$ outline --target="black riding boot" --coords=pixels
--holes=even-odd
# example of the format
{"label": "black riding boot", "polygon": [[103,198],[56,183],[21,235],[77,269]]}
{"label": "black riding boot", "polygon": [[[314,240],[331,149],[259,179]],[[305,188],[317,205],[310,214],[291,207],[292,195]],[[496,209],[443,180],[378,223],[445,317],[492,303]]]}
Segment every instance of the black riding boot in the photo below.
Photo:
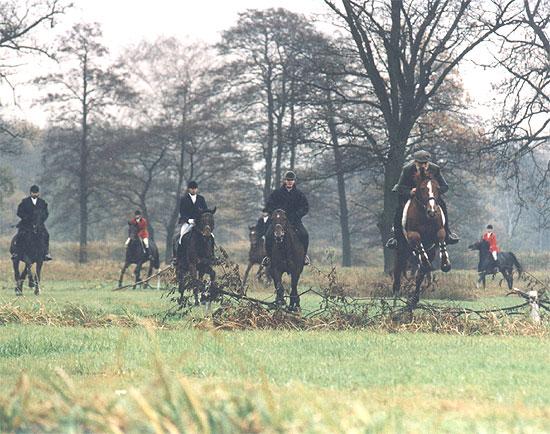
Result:
{"label": "black riding boot", "polygon": [[455,233],[450,231],[449,225],[449,221],[447,209],[446,204],[443,199],[439,198],[439,204],[444,214],[445,218],[445,225],[444,225],[446,232],[446,238],[445,240],[446,244],[451,245],[458,243],[460,239]]}
{"label": "black riding boot", "polygon": [[266,255],[262,260],[261,265],[265,267],[269,266],[271,261],[270,259],[272,255],[273,241],[273,235],[272,231],[267,230],[269,231],[266,231],[265,239],[265,243]]}
{"label": "black riding boot", "polygon": [[390,249],[398,249],[398,238],[403,231],[402,226],[402,217],[404,206],[407,200],[400,199],[398,206],[394,215],[394,219],[392,228],[389,235],[390,237],[386,243],[386,247]]}
{"label": "black riding boot", "polygon": [[18,233],[12,238],[10,246],[11,259],[14,260],[18,259],[18,254],[16,250],[17,248],[17,239],[19,234]]}

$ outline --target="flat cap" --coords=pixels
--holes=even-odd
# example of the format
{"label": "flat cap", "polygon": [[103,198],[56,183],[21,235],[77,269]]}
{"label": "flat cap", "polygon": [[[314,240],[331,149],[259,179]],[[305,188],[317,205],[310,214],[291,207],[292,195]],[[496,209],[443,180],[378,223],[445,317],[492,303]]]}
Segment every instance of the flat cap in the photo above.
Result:
{"label": "flat cap", "polygon": [[431,158],[431,154],[428,152],[424,150],[417,150],[413,155],[413,159],[418,162],[421,163],[429,162]]}

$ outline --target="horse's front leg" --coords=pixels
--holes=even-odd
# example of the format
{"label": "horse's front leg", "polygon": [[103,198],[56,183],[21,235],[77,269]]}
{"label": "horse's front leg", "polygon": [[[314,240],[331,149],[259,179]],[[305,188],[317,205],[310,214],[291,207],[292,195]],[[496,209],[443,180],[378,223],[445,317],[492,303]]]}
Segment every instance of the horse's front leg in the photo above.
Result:
{"label": "horse's front leg", "polygon": [[275,303],[278,306],[283,306],[285,305],[284,294],[284,288],[282,284],[282,272],[275,270],[274,271],[272,267],[272,276],[276,294],[276,298]]}
{"label": "horse's front leg", "polygon": [[43,264],[42,260],[36,263],[36,276],[35,280],[34,293],[35,295],[39,295],[41,291],[40,285],[41,277],[41,271]]}
{"label": "horse's front leg", "polygon": [[133,286],[133,289],[136,289],[137,286],[139,281],[141,281],[140,276],[142,265],[142,264],[140,261],[138,264],[137,262],[134,272],[135,278],[135,282]]}
{"label": "horse's front leg", "polygon": [[149,282],[150,277],[152,276],[153,268],[153,261],[149,261],[149,266],[147,274],[147,281],[144,285],[144,288],[152,288]]}
{"label": "horse's front leg", "polygon": [[21,296],[22,294],[22,290],[24,278],[19,270],[19,260],[17,259],[12,260],[12,261],[14,273],[14,278],[16,283],[15,292],[16,296]]}
{"label": "horse's front leg", "polygon": [[423,244],[421,238],[420,233],[415,231],[407,231],[407,238],[415,256],[417,257],[418,262],[421,266],[418,268],[423,268],[426,270],[431,270],[431,262]]}
{"label": "horse's front leg", "polygon": [[246,269],[244,274],[242,283],[241,292],[244,294],[246,294],[246,289],[245,289],[248,276],[251,269],[253,265],[252,261],[249,261],[249,262]]}
{"label": "horse's front leg", "polygon": [[118,287],[120,288],[122,287],[123,279],[125,273],[129,265],[129,263],[127,262],[125,262],[121,270],[120,276],[119,278]]}
{"label": "horse's front leg", "polygon": [[298,292],[297,287],[300,276],[300,273],[296,272],[292,272],[294,273],[291,273],[291,284],[290,303],[289,310],[294,311],[299,311],[300,307],[300,301]]}
{"label": "horse's front leg", "polygon": [[199,285],[202,286],[202,281],[199,281],[198,276],[197,264],[191,263],[189,267],[189,279],[191,283],[193,289],[194,301],[195,306],[199,306],[200,305],[199,296]]}

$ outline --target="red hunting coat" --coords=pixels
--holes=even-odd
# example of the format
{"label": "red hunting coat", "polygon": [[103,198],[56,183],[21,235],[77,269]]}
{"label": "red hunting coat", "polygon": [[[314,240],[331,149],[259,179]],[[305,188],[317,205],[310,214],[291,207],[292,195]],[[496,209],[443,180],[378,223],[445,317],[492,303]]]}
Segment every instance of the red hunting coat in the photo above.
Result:
{"label": "red hunting coat", "polygon": [[148,238],[149,238],[148,227],[148,223],[146,219],[142,217],[139,222],[134,217],[130,222],[130,224],[135,225],[138,227],[138,235],[141,239]]}
{"label": "red hunting coat", "polygon": [[495,252],[499,252],[500,250],[497,245],[497,241],[495,232],[489,233],[488,232],[483,234],[482,239],[488,242],[489,244],[489,250],[491,253]]}

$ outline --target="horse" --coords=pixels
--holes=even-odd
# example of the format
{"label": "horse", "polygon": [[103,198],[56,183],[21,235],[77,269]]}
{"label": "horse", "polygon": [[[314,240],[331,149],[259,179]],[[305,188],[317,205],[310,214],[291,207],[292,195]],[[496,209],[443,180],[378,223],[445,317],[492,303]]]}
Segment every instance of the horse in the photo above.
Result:
{"label": "horse", "polygon": [[297,289],[298,282],[304,266],[305,247],[299,239],[296,231],[289,221],[285,211],[281,209],[277,209],[271,214],[272,224],[272,234],[266,235],[275,237],[271,254],[270,274],[273,280],[276,293],[276,297],[275,304],[279,306],[285,306],[284,293],[284,288],[282,284],[282,276],[285,272],[289,274],[291,278],[291,289],[289,311],[298,311],[300,308],[300,301]]}
{"label": "horse", "polygon": [[[151,276],[154,268],[158,270],[160,266],[159,252],[155,242],[151,237],[149,240],[149,257],[145,251],[145,247],[141,239],[138,235],[138,230],[137,226],[129,223],[128,232],[128,237],[130,241],[126,249],[125,256],[125,261],[121,270],[118,287],[122,287],[124,275],[127,269],[131,264],[135,264],[135,271],[134,269],[135,281],[133,288],[134,290],[141,280],[140,276],[142,267],[144,263],[149,262],[148,278]],[[149,286],[148,282],[145,286]]]}
{"label": "horse", "polygon": [[256,226],[248,226],[250,246],[248,257],[248,264],[244,274],[242,286],[245,289],[248,275],[253,265],[258,264],[260,266],[256,274],[256,279],[261,280],[264,276],[269,280],[269,267],[264,268],[261,264],[264,257],[266,256],[265,241],[263,237],[258,237]]}
{"label": "horse", "polygon": [[514,266],[515,266],[520,276],[523,270],[522,266],[517,259],[514,253],[510,252],[500,252],[498,255],[498,262],[496,265],[493,260],[492,254],[489,250],[489,243],[485,240],[480,240],[467,247],[471,250],[479,250],[479,259],[478,268],[479,278],[476,284],[477,288],[481,283],[484,290],[486,287],[486,280],[485,278],[487,274],[492,274],[493,276],[500,271],[507,283],[510,290],[513,288],[513,276]]}
{"label": "horse", "polygon": [[443,272],[451,271],[451,262],[446,247],[445,238],[446,236],[444,214],[438,203],[439,195],[439,184],[426,171],[422,170],[415,175],[416,191],[414,195],[406,204],[403,211],[403,228],[404,242],[399,243],[393,275],[394,279],[393,286],[394,295],[398,294],[400,290],[402,273],[406,268],[412,254],[416,259],[417,265],[415,279],[415,292],[410,296],[408,307],[411,312],[416,306],[419,300],[422,284],[425,278],[430,276],[432,269],[432,262],[435,258],[436,248],[439,248],[441,262],[440,267]]}
{"label": "horse", "polygon": [[[34,294],[39,295],[41,291],[40,284],[41,276],[41,272],[47,247],[44,238],[44,234],[39,225],[34,225],[30,228],[22,228],[17,236],[17,240],[15,247],[16,258],[12,260],[16,285],[15,294],[19,296],[23,295],[23,283],[27,275],[29,280],[29,287],[34,288]],[[24,269],[20,273],[20,262],[24,262]],[[35,271],[33,274],[32,267],[35,263]]]}
{"label": "horse", "polygon": [[[191,285],[193,289],[194,301],[196,307],[202,302],[211,302],[217,295],[216,274],[212,267],[215,261],[214,252],[214,240],[212,235],[214,228],[214,216],[216,208],[209,210],[201,210],[199,218],[196,220],[196,224],[191,231],[184,236],[180,245],[176,240],[174,246],[176,261],[175,265],[178,279],[178,288],[180,295],[180,302],[183,302],[183,296],[185,289]],[[210,282],[208,286],[202,280],[205,274],[209,274]],[[200,303],[199,300],[199,289],[200,291]]]}

